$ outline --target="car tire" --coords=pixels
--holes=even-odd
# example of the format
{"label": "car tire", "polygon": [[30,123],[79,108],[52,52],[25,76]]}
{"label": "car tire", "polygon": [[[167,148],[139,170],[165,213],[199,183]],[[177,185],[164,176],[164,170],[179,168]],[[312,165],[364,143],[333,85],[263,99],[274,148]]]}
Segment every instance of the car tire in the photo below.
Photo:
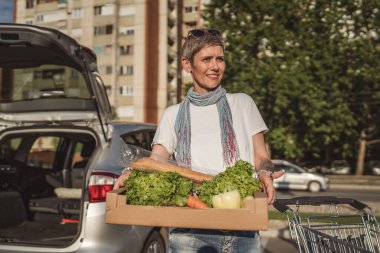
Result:
{"label": "car tire", "polygon": [[308,186],[308,190],[311,192],[317,192],[321,191],[321,184],[319,182],[313,181],[311,182],[310,182]]}
{"label": "car tire", "polygon": [[163,239],[161,235],[158,231],[154,230],[149,236],[145,243],[142,251],[140,252],[143,253],[165,253],[166,251],[165,244]]}

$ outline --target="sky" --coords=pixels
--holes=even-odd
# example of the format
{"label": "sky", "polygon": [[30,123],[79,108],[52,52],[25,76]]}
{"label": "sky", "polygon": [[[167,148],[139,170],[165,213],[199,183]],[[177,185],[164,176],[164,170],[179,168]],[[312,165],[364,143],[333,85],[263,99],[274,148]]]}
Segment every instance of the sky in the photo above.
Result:
{"label": "sky", "polygon": [[0,0],[0,23],[9,23],[13,22],[13,0]]}

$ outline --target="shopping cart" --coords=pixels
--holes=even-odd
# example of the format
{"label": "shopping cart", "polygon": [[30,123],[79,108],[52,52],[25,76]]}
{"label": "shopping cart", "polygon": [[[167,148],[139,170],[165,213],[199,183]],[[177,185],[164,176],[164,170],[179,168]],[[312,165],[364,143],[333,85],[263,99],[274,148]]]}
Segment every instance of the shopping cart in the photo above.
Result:
{"label": "shopping cart", "polygon": [[[352,253],[361,252],[371,252],[380,253],[379,237],[380,233],[380,226],[371,208],[362,202],[349,198],[339,198],[331,196],[324,196],[322,197],[298,197],[290,199],[277,199],[273,206],[279,211],[287,215],[290,233],[293,240],[295,240],[298,246],[299,252],[314,253],[335,253],[348,252]],[[306,205],[326,207],[323,214],[311,215],[302,212]],[[349,206],[349,212],[342,213],[342,210],[348,210],[344,208]]]}

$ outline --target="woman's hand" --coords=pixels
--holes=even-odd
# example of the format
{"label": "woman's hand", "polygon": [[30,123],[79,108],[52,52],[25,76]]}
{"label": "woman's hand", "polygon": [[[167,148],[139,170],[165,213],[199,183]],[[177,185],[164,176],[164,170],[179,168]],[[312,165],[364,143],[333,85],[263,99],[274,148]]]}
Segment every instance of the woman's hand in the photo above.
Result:
{"label": "woman's hand", "polygon": [[124,183],[127,178],[128,180],[129,174],[130,176],[131,171],[127,171],[125,172],[118,177],[113,187],[113,190],[116,190],[120,188],[125,186]]}
{"label": "woman's hand", "polygon": [[275,197],[275,190],[273,184],[273,179],[277,179],[284,175],[285,171],[283,170],[276,172],[271,172],[274,170],[274,166],[270,159],[265,143],[264,139],[263,132],[261,132],[256,134],[252,137],[254,148],[255,169],[256,167],[257,169],[259,181],[264,185],[267,194],[268,204],[273,204]]}
{"label": "woman's hand", "polygon": [[273,204],[275,200],[275,189],[273,185],[273,179],[275,179],[279,178],[285,174],[285,171],[283,170],[275,172],[272,173],[268,171],[269,172],[260,173],[259,177],[259,181],[264,185],[267,195],[268,204]]}
{"label": "woman's hand", "polygon": [[[170,155],[167,151],[166,148],[159,144],[154,144],[153,147],[150,158],[157,160],[161,160],[166,161],[169,159]],[[132,171],[128,170],[127,171],[121,174],[117,179],[114,185],[113,190],[116,190],[120,188],[125,186],[124,183],[126,179],[128,179],[129,176],[131,172]]]}

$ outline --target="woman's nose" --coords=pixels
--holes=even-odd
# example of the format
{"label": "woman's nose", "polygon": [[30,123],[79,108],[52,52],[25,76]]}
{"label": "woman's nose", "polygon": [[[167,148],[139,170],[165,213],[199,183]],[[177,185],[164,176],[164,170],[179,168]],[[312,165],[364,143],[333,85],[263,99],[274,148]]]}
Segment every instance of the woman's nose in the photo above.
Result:
{"label": "woman's nose", "polygon": [[219,70],[219,66],[217,61],[216,60],[212,60],[211,63],[210,69],[215,71]]}

